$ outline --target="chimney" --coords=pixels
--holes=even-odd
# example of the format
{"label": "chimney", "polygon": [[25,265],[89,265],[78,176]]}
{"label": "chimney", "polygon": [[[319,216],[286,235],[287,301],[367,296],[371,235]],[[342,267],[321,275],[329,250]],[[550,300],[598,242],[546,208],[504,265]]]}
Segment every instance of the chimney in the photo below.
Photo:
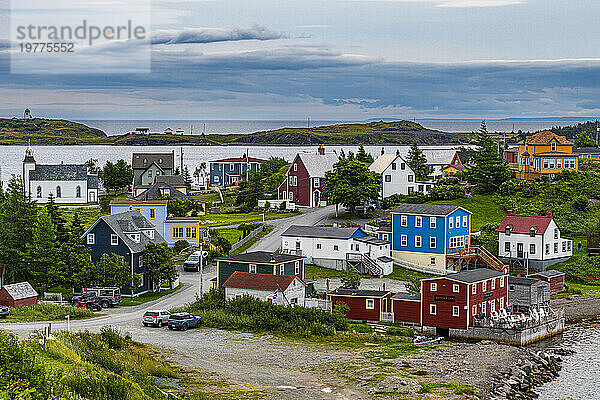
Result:
{"label": "chimney", "polygon": [[553,216],[552,212],[548,212],[547,215],[548,216],[546,217],[553,218]]}
{"label": "chimney", "polygon": [[325,155],[325,149],[323,144],[320,144],[318,150],[318,154],[321,155]]}
{"label": "chimney", "polygon": [[384,155],[385,151],[384,147],[382,147],[381,150],[381,155]]}
{"label": "chimney", "polygon": [[507,216],[508,215],[512,215],[513,213],[513,211],[512,210],[508,210]]}
{"label": "chimney", "polygon": [[399,150],[397,148],[396,155],[397,156],[401,155],[400,154]]}

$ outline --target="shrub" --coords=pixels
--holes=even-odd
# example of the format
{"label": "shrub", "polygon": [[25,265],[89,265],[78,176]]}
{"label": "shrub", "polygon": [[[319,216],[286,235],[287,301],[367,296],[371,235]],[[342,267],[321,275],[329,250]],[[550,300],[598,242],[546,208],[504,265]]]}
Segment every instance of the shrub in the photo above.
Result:
{"label": "shrub", "polygon": [[285,211],[287,206],[286,207],[286,202],[284,201],[280,204],[279,208],[280,210]]}
{"label": "shrub", "polygon": [[385,331],[386,335],[396,336],[413,337],[414,335],[414,330],[410,328],[406,328],[400,327],[391,326]]}
{"label": "shrub", "polygon": [[176,254],[180,253],[180,252],[189,247],[189,243],[187,241],[183,240],[179,240],[175,242],[175,244],[173,250]]}
{"label": "shrub", "polygon": [[358,324],[354,325],[351,325],[352,332],[353,331],[357,333],[372,333],[373,331],[372,327],[368,325],[362,324]]}
{"label": "shrub", "polygon": [[109,325],[101,328],[101,332],[100,334],[103,341],[107,344],[109,348],[114,349],[120,350],[125,348],[128,344],[128,339],[122,335],[119,329],[115,327]]}

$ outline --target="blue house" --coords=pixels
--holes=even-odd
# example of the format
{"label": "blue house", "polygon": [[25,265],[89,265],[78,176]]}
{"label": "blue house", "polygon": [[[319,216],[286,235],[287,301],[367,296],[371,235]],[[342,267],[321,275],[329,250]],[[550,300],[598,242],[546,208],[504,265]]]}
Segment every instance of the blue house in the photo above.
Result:
{"label": "blue house", "polygon": [[469,247],[470,243],[471,212],[458,206],[415,204],[403,204],[392,211],[392,239],[391,252],[392,258],[431,268],[437,268],[441,270],[446,270],[446,255],[450,252]]}
{"label": "blue house", "polygon": [[586,158],[599,159],[600,157],[600,148],[596,147],[578,147],[580,148],[575,148],[573,149],[573,153],[578,155],[578,157],[582,158]]}
{"label": "blue house", "polygon": [[222,160],[209,161],[210,185],[215,186],[229,186],[245,178],[246,170],[250,173],[256,172],[260,170],[260,165],[267,160],[249,157],[244,153],[243,157],[220,159]]}
{"label": "blue house", "polygon": [[[133,294],[141,294],[152,290],[152,284],[146,275],[143,263],[143,254],[146,246],[149,242],[164,243],[164,239],[153,224],[137,210],[100,217],[85,233],[82,238],[84,245],[91,250],[90,254],[92,262],[97,263],[104,254],[116,254],[122,256],[129,267],[132,275],[136,273],[142,277],[142,283]],[[127,294],[132,294],[128,291],[123,292]]]}

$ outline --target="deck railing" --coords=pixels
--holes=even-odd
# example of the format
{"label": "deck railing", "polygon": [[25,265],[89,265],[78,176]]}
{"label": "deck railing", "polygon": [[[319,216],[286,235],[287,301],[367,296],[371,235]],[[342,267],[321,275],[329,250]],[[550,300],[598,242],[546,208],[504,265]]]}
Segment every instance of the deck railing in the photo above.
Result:
{"label": "deck railing", "polygon": [[386,322],[393,323],[394,321],[394,313],[392,312],[380,312],[380,321],[382,322]]}

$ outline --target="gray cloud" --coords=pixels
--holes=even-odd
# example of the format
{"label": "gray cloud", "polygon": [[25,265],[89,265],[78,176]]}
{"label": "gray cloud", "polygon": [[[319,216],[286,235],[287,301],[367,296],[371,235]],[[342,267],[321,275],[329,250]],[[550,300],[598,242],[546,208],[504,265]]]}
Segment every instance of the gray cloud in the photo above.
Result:
{"label": "gray cloud", "polygon": [[169,45],[173,44],[208,43],[251,40],[257,40],[261,41],[282,39],[286,37],[283,33],[275,32],[263,26],[258,25],[254,25],[249,27],[217,28],[188,28],[181,30],[159,30],[153,33],[152,38],[152,44],[165,44]]}

